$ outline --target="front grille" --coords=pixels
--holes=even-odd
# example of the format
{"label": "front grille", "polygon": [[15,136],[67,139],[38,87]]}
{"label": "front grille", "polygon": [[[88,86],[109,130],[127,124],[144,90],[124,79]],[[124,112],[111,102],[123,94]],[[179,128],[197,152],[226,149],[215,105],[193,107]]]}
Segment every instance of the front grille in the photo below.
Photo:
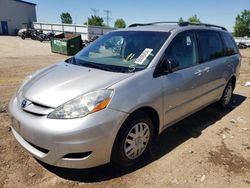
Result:
{"label": "front grille", "polygon": [[[22,110],[26,112],[35,116],[42,116],[47,115],[55,109],[52,108],[47,106],[31,101],[24,99],[26,100],[24,104],[27,104],[28,103],[28,105],[21,106]],[[28,102],[26,102],[27,100]]]}
{"label": "front grille", "polygon": [[50,109],[50,107],[44,105],[34,102],[32,102],[33,105],[44,108]]}
{"label": "front grille", "polygon": [[44,114],[35,113],[30,111],[28,111],[24,109],[22,110],[30,114],[37,116],[44,116]]}

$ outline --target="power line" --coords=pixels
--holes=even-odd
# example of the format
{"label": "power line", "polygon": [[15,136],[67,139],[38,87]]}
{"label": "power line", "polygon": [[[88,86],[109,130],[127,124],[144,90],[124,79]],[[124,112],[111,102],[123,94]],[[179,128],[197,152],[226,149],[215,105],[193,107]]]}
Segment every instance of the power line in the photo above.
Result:
{"label": "power line", "polygon": [[110,16],[110,14],[113,12],[110,10],[104,10],[104,11],[106,14],[106,19],[105,17],[107,26],[109,26],[110,19],[111,21],[112,19]]}

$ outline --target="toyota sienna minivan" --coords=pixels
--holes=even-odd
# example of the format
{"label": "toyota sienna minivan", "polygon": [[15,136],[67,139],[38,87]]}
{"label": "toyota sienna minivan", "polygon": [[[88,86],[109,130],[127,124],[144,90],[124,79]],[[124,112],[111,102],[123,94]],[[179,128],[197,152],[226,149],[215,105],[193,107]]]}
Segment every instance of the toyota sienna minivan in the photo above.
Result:
{"label": "toyota sienna minivan", "polygon": [[9,106],[9,111],[12,121],[12,132],[19,143],[30,153],[39,160],[55,166],[73,168],[89,168],[104,164],[112,161],[119,165],[126,166],[132,165],[143,159],[148,152],[153,139],[166,128],[205,107],[213,103],[220,107],[227,107],[230,102],[239,72],[241,57],[234,41],[230,34],[223,27],[207,24],[192,24],[187,22],[177,23],[158,22],[147,24],[134,24],[127,28],[109,32],[75,55],[63,62],[59,62],[34,73],[24,80],[11,100]]}

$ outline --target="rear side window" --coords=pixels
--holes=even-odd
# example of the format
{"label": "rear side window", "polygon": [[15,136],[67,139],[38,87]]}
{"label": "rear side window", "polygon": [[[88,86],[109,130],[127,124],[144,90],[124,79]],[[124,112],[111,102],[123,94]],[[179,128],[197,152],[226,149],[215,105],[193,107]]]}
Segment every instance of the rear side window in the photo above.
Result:
{"label": "rear side window", "polygon": [[222,43],[219,33],[215,31],[199,31],[198,30],[197,35],[199,50],[199,62],[204,62],[219,58],[223,56],[224,56],[223,44]]}
{"label": "rear side window", "polygon": [[225,46],[225,51],[227,56],[230,56],[238,53],[237,50],[236,46],[231,36],[227,33],[222,33],[221,32],[222,36]]}

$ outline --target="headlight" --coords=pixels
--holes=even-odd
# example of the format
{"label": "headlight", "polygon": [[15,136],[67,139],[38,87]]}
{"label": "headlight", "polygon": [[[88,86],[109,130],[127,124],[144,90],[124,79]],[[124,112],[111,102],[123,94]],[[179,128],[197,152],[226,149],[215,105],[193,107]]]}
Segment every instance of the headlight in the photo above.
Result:
{"label": "headlight", "polygon": [[101,91],[97,91],[85,94],[70,101],[69,101],[62,105],[57,108],[48,115],[48,118],[55,119],[66,119],[79,118],[84,116],[90,113],[93,113],[103,109],[108,105],[111,99],[113,94],[113,90],[99,90]]}

